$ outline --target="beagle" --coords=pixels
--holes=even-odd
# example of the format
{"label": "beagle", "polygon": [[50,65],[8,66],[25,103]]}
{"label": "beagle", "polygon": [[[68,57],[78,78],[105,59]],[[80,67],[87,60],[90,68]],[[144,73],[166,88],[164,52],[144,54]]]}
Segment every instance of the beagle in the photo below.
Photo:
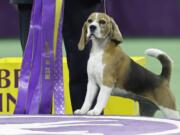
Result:
{"label": "beagle", "polygon": [[[139,95],[149,99],[160,106],[160,108],[166,108],[162,110],[164,110],[165,114],[174,117],[178,116],[178,112],[174,110],[176,110],[175,99],[171,92],[169,88],[169,84],[171,72],[171,65],[172,63],[170,57],[164,52],[160,50],[156,49],[147,49],[145,53],[150,56],[157,58],[161,62],[162,66],[162,71],[160,75],[157,75],[146,69],[135,62],[122,50],[121,45],[123,38],[121,33],[117,25],[113,19],[107,15],[103,13],[92,13],[84,24],[79,44],[78,43],[78,48],[82,51],[89,40],[93,41],[92,42],[92,46],[87,66],[88,80],[86,97],[81,109],[76,110],[74,113],[77,114],[100,115],[103,110],[111,94],[117,96],[128,93],[131,93]],[[98,91],[98,85],[100,89],[97,99],[97,102],[94,108],[90,110],[93,101]]]}

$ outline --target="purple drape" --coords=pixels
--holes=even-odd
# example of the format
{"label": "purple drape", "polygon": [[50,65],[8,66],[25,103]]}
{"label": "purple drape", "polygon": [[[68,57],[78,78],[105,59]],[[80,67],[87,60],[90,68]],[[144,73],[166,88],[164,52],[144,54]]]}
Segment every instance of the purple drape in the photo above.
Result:
{"label": "purple drape", "polygon": [[180,1],[178,0],[106,0],[107,4],[108,14],[109,14],[114,17],[120,28],[123,35],[130,36],[180,36]]}

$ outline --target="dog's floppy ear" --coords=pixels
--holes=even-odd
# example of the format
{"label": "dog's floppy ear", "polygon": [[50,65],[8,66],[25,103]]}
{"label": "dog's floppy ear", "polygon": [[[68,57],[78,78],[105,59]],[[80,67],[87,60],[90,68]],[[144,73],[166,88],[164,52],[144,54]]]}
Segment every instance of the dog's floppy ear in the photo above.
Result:
{"label": "dog's floppy ear", "polygon": [[86,21],[83,26],[81,35],[80,40],[78,44],[78,48],[80,51],[84,50],[85,46],[87,43],[87,36],[86,38],[87,34],[87,26]]}
{"label": "dog's floppy ear", "polygon": [[122,42],[123,40],[122,34],[121,33],[119,29],[117,24],[115,22],[113,18],[111,18],[111,22],[112,26],[111,31],[111,38],[110,36],[111,40],[112,41],[116,44],[118,44]]}

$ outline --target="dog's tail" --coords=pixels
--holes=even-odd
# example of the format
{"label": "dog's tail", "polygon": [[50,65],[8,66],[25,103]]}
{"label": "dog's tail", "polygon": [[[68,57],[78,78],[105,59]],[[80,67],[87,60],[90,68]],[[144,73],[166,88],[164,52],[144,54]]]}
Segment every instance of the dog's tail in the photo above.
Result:
{"label": "dog's tail", "polygon": [[164,52],[158,49],[156,49],[150,48],[152,49],[147,49],[145,52],[146,55],[151,56],[156,58],[161,62],[162,66],[162,70],[160,76],[168,80],[169,81],[171,76],[172,64],[173,62],[171,58]]}

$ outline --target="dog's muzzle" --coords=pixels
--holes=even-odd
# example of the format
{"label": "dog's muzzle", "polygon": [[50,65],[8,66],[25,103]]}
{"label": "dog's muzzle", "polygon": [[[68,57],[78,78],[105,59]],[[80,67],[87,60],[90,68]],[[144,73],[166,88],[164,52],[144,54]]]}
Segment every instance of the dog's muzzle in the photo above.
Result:
{"label": "dog's muzzle", "polygon": [[97,28],[95,25],[90,25],[89,28],[91,33],[94,33]]}

